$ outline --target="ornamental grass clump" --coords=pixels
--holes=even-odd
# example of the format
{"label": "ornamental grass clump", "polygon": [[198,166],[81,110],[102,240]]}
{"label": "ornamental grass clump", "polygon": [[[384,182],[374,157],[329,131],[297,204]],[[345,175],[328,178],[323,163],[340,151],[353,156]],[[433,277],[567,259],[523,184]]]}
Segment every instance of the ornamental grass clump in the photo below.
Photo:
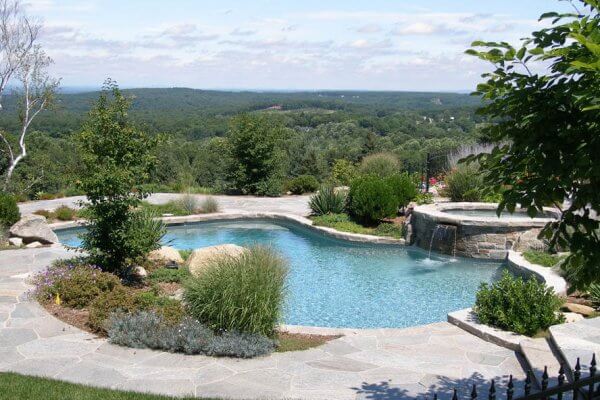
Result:
{"label": "ornamental grass clump", "polygon": [[218,201],[213,197],[212,196],[208,196],[207,198],[203,200],[201,204],[200,209],[203,213],[215,213],[220,211],[220,207]]}
{"label": "ornamental grass clump", "polygon": [[559,311],[563,303],[562,299],[554,294],[553,290],[532,277],[526,281],[519,277],[514,277],[505,271],[501,279],[490,286],[485,283],[481,285],[476,297],[475,312],[481,323],[528,336],[532,336],[547,329],[551,326],[564,321],[564,317]]}
{"label": "ornamental grass clump", "polygon": [[256,334],[272,337],[282,314],[288,268],[285,261],[271,249],[262,247],[252,247],[236,258],[230,257],[219,257],[198,277],[186,280],[184,298],[189,314],[217,332],[236,332]]}
{"label": "ornamental grass clump", "polygon": [[310,198],[309,205],[314,215],[340,214],[345,211],[346,203],[346,192],[342,190],[337,190],[331,185],[327,185],[320,188],[320,190]]}

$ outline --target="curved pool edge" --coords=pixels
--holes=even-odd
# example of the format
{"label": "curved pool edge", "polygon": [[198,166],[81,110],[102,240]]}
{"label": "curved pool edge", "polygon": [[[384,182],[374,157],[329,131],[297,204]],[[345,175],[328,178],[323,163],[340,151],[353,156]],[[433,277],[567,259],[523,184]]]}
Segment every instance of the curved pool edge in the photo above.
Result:
{"label": "curved pool edge", "polygon": [[531,263],[523,257],[522,253],[510,250],[507,256],[507,265],[511,268],[519,272],[524,272],[529,275],[537,278],[538,280],[543,282],[554,290],[557,295],[562,296],[566,296],[567,294],[568,285],[565,279],[552,268],[546,267]]}
{"label": "curved pool edge", "polygon": [[[553,218],[509,219],[491,217],[471,216],[447,213],[446,210],[453,210],[457,209],[468,210],[496,210],[499,204],[495,203],[470,202],[451,202],[447,203],[438,203],[416,206],[413,212],[440,223],[447,224],[469,226],[469,225],[517,228],[542,228],[549,222],[553,222]],[[556,210],[544,206],[544,212],[556,215]]]}
{"label": "curved pool edge", "polygon": [[[314,225],[312,220],[308,218],[293,214],[272,212],[220,212],[222,213],[202,214],[197,214],[186,216],[163,217],[161,218],[166,225],[181,225],[189,223],[203,222],[226,221],[242,219],[269,219],[285,221],[295,223],[314,231],[330,237],[354,242],[393,245],[406,245],[406,241],[402,239],[344,232],[331,228]],[[77,220],[79,221],[58,222],[49,225],[52,230],[60,230],[72,228],[81,227],[85,225],[85,220]]]}

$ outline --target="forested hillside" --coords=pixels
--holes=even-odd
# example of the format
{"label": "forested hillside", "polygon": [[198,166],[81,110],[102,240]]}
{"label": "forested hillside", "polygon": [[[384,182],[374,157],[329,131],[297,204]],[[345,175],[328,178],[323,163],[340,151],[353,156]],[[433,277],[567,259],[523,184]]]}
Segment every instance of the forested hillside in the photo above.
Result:
{"label": "forested hillside", "polygon": [[[443,152],[477,140],[477,124],[482,122],[474,113],[481,100],[466,94],[393,92],[291,92],[287,93],[227,92],[174,88],[170,89],[135,89],[122,91],[133,101],[129,117],[141,128],[152,134],[165,134],[169,139],[160,149],[161,163],[155,177],[155,183],[180,187],[199,186],[223,190],[226,181],[227,135],[232,117],[245,112],[263,114],[267,120],[285,127],[286,176],[291,177],[304,174],[313,175],[320,181],[329,179],[334,161],[342,159],[355,163],[368,154],[382,151],[395,153],[408,171],[421,171],[427,152]],[[35,119],[31,129],[36,132],[29,137],[29,155],[16,171],[15,190],[33,198],[43,192],[63,191],[72,186],[72,173],[77,167],[77,156],[71,136],[80,131],[89,110],[98,97],[99,92],[58,94],[55,108],[45,112]],[[0,128],[11,133],[17,132],[19,125],[16,98],[7,96],[0,114]]]}

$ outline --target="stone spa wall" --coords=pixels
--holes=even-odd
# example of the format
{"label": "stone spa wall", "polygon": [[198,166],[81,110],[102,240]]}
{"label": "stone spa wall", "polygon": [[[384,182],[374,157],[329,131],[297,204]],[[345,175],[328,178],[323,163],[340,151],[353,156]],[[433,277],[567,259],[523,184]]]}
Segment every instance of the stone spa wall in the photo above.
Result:
{"label": "stone spa wall", "polygon": [[497,205],[486,203],[442,203],[415,207],[410,217],[407,242],[427,250],[431,250],[445,254],[463,257],[490,259],[504,259],[510,250],[522,251],[530,249],[542,250],[546,246],[537,237],[540,231],[551,219],[547,218],[523,219],[501,219],[493,217],[486,217],[466,216],[447,213],[443,210],[453,209],[478,210],[494,210]]}

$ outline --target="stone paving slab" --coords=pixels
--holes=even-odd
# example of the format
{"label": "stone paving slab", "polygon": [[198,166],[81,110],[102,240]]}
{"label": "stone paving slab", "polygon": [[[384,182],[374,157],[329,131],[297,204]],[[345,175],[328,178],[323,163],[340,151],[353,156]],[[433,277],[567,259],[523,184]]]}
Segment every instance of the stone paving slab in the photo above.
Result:
{"label": "stone paving slab", "polygon": [[455,387],[465,387],[473,383],[480,385],[483,392],[490,379],[506,380],[510,373],[517,379],[525,379],[518,357],[514,352],[484,341],[446,322],[404,329],[347,330],[344,336],[318,348],[302,352],[275,353],[267,357],[248,360],[181,355],[143,349],[130,349],[109,344],[106,340],[63,324],[25,296],[27,276],[46,267],[52,260],[74,255],[59,245],[49,248],[4,251],[0,260],[0,306],[7,317],[0,321],[0,370],[52,377],[67,381],[102,387],[128,389],[159,394],[249,399],[322,399],[403,398],[431,393],[434,389],[445,393]]}

